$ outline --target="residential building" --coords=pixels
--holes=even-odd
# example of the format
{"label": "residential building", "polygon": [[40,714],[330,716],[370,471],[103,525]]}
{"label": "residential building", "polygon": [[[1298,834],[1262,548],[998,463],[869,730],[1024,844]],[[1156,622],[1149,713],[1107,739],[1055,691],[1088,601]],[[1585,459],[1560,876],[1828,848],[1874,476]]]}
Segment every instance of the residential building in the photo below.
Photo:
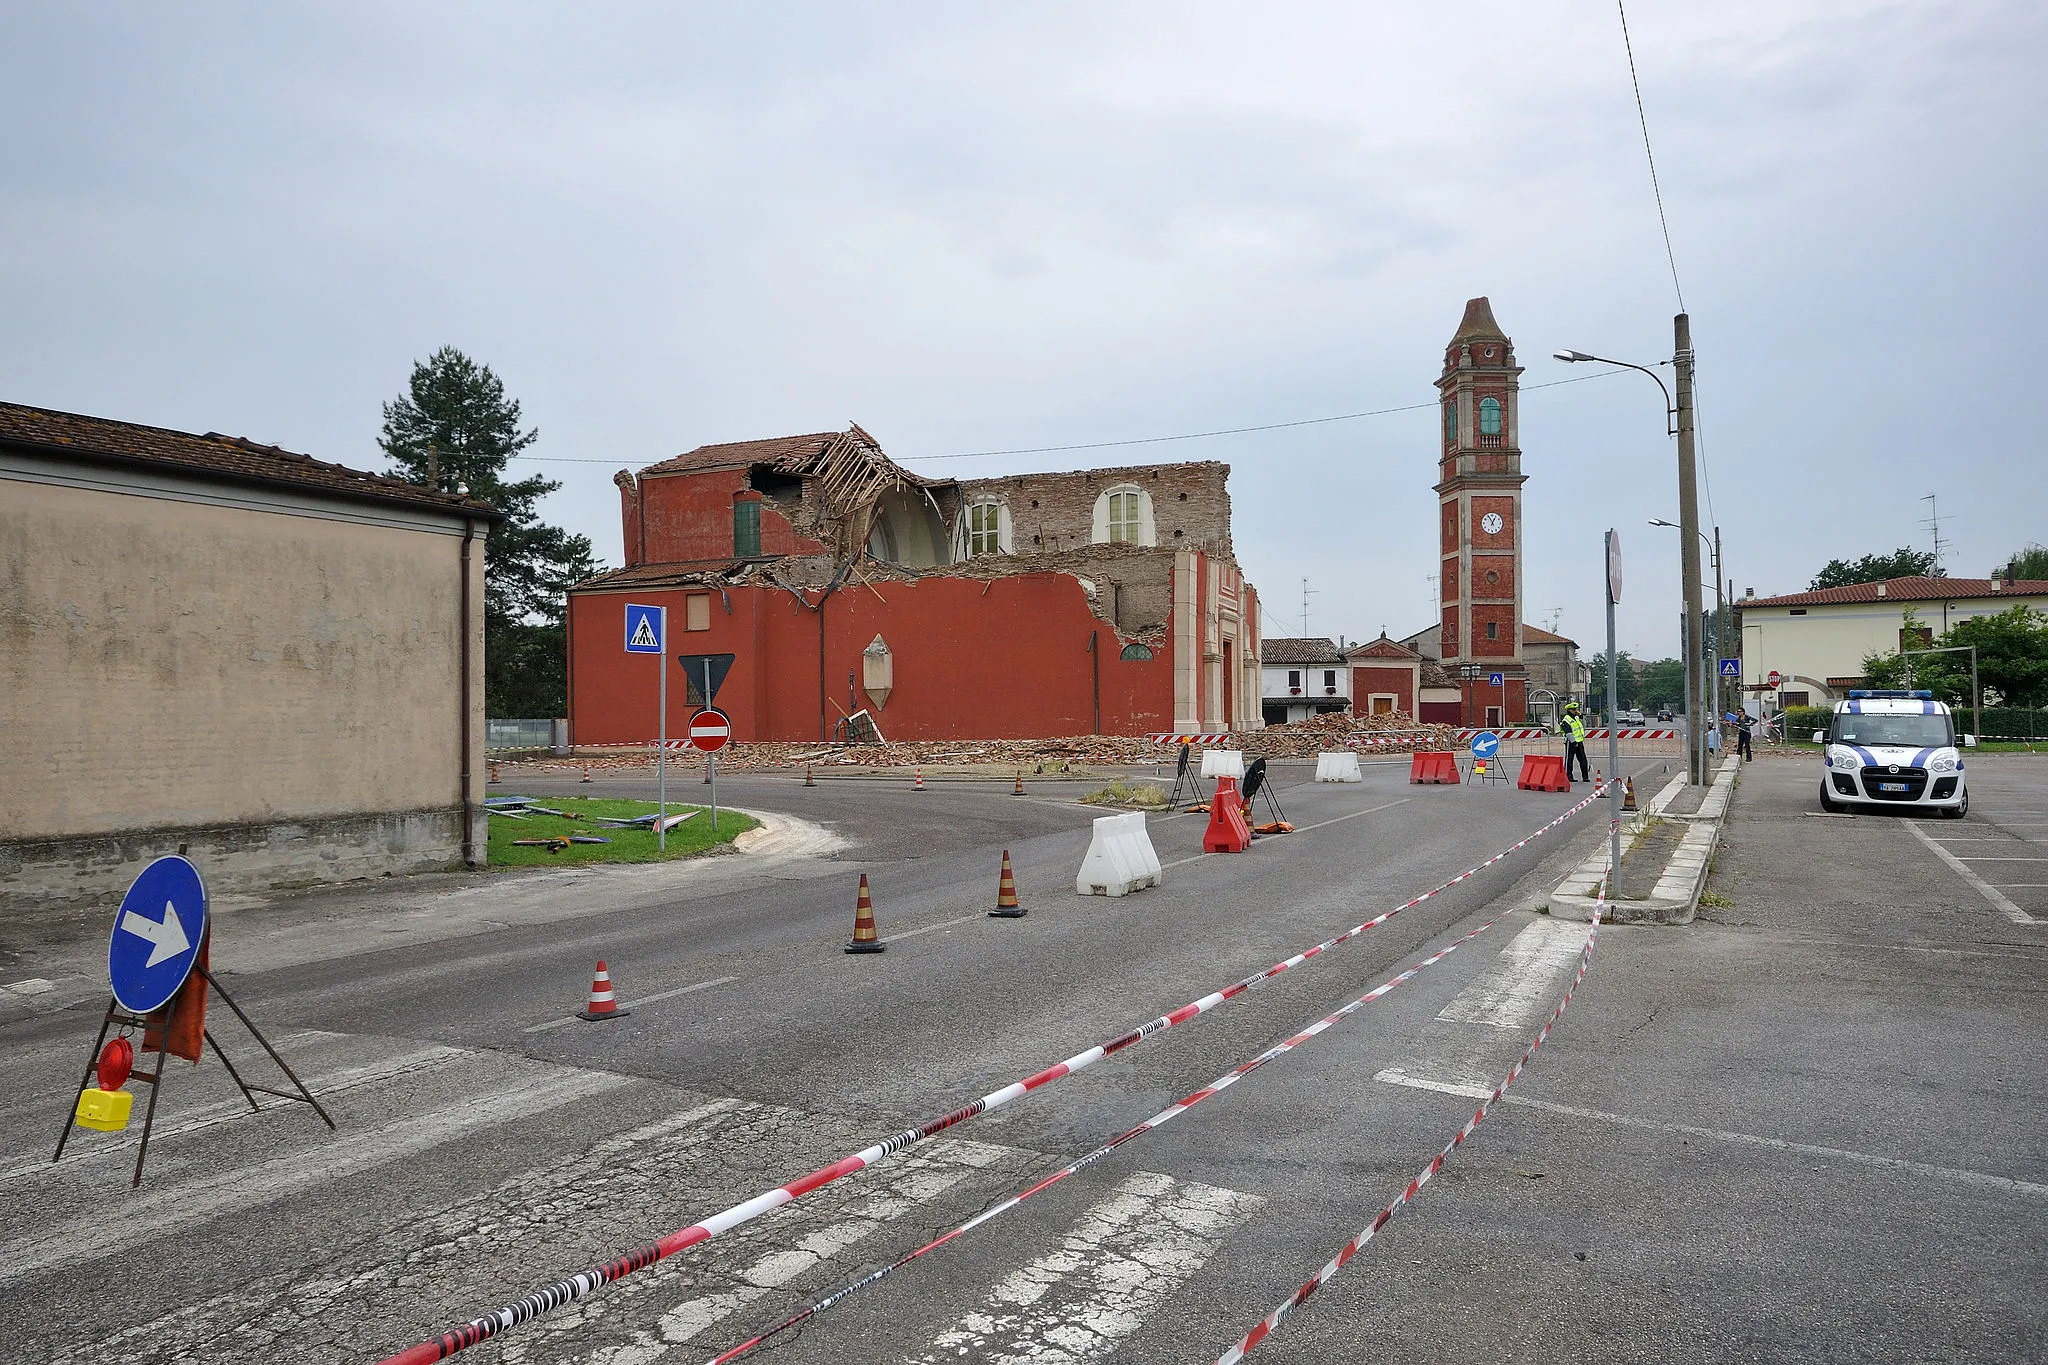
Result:
{"label": "residential building", "polygon": [[[1260,723],[1259,605],[1231,547],[1228,466],[1210,462],[954,480],[923,477],[900,467],[855,424],[846,430],[701,447],[613,479],[620,489],[625,565],[573,588],[569,600],[571,741],[581,744],[641,743],[657,734],[656,679],[645,657],[623,654],[624,607],[631,602],[669,607],[671,653],[732,653],[736,661],[717,698],[741,740],[830,741],[861,711],[887,739],[1012,737],[1248,728]],[[668,733],[680,735],[695,704],[680,685],[669,689]]]}
{"label": "residential building", "polygon": [[1754,694],[1770,691],[1769,674],[1781,674],[1779,688],[1785,705],[1819,705],[1841,699],[1848,689],[1864,685],[1863,660],[1868,654],[1927,647],[1953,626],[1972,617],[2007,611],[2020,604],[2048,613],[2048,581],[1910,577],[1761,598],[1748,596],[1732,604],[1745,691]]}
{"label": "residential building", "polygon": [[1265,724],[1271,725],[1303,720],[1313,715],[1348,711],[1351,707],[1351,676],[1337,645],[1325,637],[1267,639],[1262,642],[1262,705]]}
{"label": "residential building", "polygon": [[1522,627],[1523,656],[1528,672],[1530,714],[1541,714],[1547,720],[1554,720],[1568,701],[1586,702],[1587,666],[1580,662],[1576,641],[1525,623]]}
{"label": "residential building", "polygon": [[10,911],[114,902],[147,860],[175,852],[191,857],[214,893],[483,863],[485,854],[483,641],[484,537],[499,515],[486,504],[248,441],[0,402],[0,575],[9,596],[0,620],[0,906]]}

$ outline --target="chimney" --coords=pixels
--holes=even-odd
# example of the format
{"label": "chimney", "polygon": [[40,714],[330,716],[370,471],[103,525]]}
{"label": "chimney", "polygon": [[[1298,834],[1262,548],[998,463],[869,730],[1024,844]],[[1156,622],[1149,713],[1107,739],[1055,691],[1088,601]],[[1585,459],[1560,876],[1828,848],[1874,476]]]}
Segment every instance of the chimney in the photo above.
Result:
{"label": "chimney", "polygon": [[1745,588],[1745,598],[1754,598],[1755,594],[1753,586]]}
{"label": "chimney", "polygon": [[1882,599],[1888,597],[1888,584],[1882,582],[1877,585],[1877,596]]}

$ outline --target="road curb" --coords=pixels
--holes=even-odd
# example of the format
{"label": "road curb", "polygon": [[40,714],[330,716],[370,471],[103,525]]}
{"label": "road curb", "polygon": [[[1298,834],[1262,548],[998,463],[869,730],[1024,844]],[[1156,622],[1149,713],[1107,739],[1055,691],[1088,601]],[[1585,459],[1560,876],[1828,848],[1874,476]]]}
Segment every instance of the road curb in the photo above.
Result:
{"label": "road curb", "polygon": [[[1691,815],[1665,815],[1665,809],[1686,784],[1681,773],[1657,795],[1636,822],[1638,830],[1654,817],[1688,822],[1686,833],[1674,849],[1650,897],[1641,900],[1605,901],[1603,918],[1610,923],[1646,923],[1684,925],[1693,922],[1740,765],[1740,758],[1732,755],[1724,759],[1699,812]],[[1565,880],[1548,899],[1549,914],[1561,918],[1589,922],[1599,901],[1598,891],[1607,871],[1608,853],[1604,845]]]}

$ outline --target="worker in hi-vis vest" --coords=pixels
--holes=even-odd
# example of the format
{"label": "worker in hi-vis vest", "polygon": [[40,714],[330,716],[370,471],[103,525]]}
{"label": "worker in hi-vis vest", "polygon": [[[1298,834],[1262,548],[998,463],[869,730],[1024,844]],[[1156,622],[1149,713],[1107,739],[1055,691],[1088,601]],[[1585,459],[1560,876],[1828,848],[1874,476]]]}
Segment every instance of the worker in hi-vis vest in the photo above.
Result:
{"label": "worker in hi-vis vest", "polygon": [[1579,705],[1575,700],[1566,703],[1560,729],[1566,738],[1566,773],[1569,781],[1574,761],[1578,767],[1580,780],[1591,781],[1590,772],[1585,744],[1589,732],[1581,717]]}

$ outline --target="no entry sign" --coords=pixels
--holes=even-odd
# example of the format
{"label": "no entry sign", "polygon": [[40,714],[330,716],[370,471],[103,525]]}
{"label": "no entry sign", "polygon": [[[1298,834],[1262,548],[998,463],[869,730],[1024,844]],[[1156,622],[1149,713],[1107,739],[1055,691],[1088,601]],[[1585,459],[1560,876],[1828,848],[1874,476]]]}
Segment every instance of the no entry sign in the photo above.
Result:
{"label": "no entry sign", "polygon": [[715,707],[706,707],[695,714],[690,722],[689,737],[694,747],[706,752],[716,752],[727,746],[731,735],[731,721],[727,714]]}

